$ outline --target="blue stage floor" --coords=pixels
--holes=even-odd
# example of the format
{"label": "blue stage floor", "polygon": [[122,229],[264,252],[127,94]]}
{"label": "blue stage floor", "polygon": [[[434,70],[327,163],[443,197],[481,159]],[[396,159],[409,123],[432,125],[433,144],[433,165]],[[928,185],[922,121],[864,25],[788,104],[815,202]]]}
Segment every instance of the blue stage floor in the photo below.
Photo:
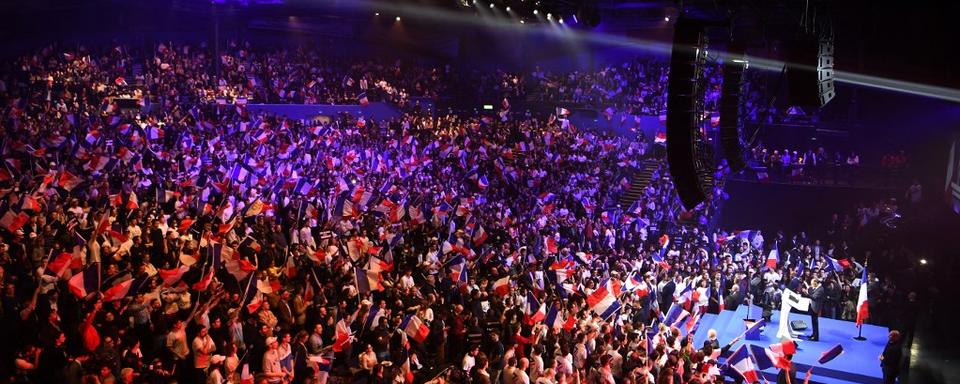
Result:
{"label": "blue stage floor", "polygon": [[[820,341],[814,342],[798,339],[798,352],[792,358],[798,372],[798,378],[802,381],[807,368],[814,366],[810,383],[882,383],[882,376],[878,357],[882,352],[887,340],[888,328],[869,325],[863,326],[863,334],[867,341],[857,341],[852,338],[857,335],[857,328],[853,322],[820,318]],[[747,313],[747,306],[742,306],[736,311],[725,311],[717,315],[705,315],[694,337],[694,346],[701,346],[709,329],[716,329],[721,346],[742,333],[745,329],[743,321]],[[774,311],[771,323],[766,324],[759,339],[743,340],[733,346],[734,350],[744,343],[760,345],[765,347],[777,342],[776,335],[779,324],[779,311]],[[837,344],[842,344],[844,351],[839,357],[823,365],[816,363],[822,353]],[[802,314],[790,313],[789,320],[802,320],[810,327],[810,316]],[[775,382],[777,371],[774,367],[764,371],[764,375],[767,379]],[[760,310],[757,306],[751,310],[752,318],[759,318]],[[805,334],[811,333],[809,328]]]}

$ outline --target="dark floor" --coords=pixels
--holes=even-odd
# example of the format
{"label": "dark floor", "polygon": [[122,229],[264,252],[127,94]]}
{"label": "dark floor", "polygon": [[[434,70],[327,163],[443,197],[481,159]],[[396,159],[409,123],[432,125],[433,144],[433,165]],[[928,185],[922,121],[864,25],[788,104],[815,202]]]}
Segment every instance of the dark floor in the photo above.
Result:
{"label": "dark floor", "polygon": [[[958,343],[960,339],[960,328],[956,327],[955,319],[948,317],[931,316],[919,322],[913,342],[906,354],[910,360],[910,368],[901,379],[901,383],[922,384],[935,384],[960,383],[960,347]],[[934,322],[930,317],[939,317],[941,321]]]}

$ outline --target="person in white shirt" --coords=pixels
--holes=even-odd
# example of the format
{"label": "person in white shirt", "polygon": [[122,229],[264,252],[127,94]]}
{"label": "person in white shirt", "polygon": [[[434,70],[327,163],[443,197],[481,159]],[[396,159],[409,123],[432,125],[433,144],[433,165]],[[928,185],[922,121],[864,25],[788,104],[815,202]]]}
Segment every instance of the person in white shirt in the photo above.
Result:
{"label": "person in white shirt", "polygon": [[474,345],[466,355],[465,353],[462,363],[462,368],[465,373],[469,374],[471,370],[476,364],[476,357],[479,352],[479,345]]}
{"label": "person in white shirt", "polygon": [[536,382],[544,370],[544,363],[542,357],[542,345],[535,345],[532,350],[531,354],[529,372],[529,380]]}
{"label": "person in white shirt", "polygon": [[526,371],[529,367],[529,360],[526,358],[520,358],[518,366],[515,373],[514,384],[530,384],[530,378]]}

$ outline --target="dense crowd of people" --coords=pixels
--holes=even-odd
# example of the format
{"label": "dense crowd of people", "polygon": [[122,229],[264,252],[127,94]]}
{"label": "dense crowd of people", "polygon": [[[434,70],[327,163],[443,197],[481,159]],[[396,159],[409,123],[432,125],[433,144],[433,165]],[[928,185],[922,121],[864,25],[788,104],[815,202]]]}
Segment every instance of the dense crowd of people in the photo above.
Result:
{"label": "dense crowd of people", "polygon": [[[387,122],[342,114],[325,123],[292,120],[217,103],[218,96],[297,103],[349,101],[375,88],[399,104],[409,95],[427,95],[443,90],[447,72],[365,62],[328,64],[312,51],[263,52],[235,45],[219,60],[224,78],[215,78],[215,59],[207,48],[165,45],[152,52],[131,52],[124,48],[64,52],[49,48],[5,66],[0,81],[4,166],[0,171],[0,208],[3,377],[15,382],[120,383],[308,383],[344,380],[373,383],[426,381],[436,376],[455,383],[708,383],[742,379],[721,363],[729,348],[714,339],[702,346],[691,343],[700,316],[738,307],[747,299],[772,308],[786,286],[823,303],[823,316],[843,318],[861,268],[840,237],[727,232],[706,225],[722,191],[694,212],[682,212],[666,171],[660,170],[641,198],[628,208],[614,204],[644,160],[657,160],[650,140],[633,141],[576,127],[558,116],[506,117],[407,114]],[[580,87],[556,86],[556,97],[610,102],[592,84],[621,90],[638,101],[662,96],[611,70],[607,75],[570,78]],[[131,95],[144,101],[135,112],[118,107],[116,95]],[[891,285],[870,279],[870,289],[905,301]],[[664,73],[644,66],[643,74]]]}

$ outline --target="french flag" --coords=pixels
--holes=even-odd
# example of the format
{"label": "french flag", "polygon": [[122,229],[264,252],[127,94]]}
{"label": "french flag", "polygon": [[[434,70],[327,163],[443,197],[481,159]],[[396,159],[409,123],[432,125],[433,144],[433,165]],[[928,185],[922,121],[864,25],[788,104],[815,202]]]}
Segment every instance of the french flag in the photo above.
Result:
{"label": "french flag", "polygon": [[73,255],[71,253],[63,252],[55,257],[51,256],[48,262],[45,274],[51,276],[61,277],[66,270],[68,270],[73,259]]}
{"label": "french flag", "polygon": [[758,373],[752,361],[748,349],[742,344],[727,360],[729,367],[742,376],[745,381],[749,383],[754,383],[759,381]]}
{"label": "french flag", "polygon": [[[842,262],[828,256],[824,256],[827,262],[825,269],[825,271],[829,272],[833,272],[840,273],[845,269],[846,265]],[[849,262],[846,263],[849,265]]]}
{"label": "french flag", "polygon": [[380,275],[377,273],[369,273],[360,267],[355,268],[356,281],[358,290],[361,294],[365,294],[371,291],[380,291],[384,290]]}
{"label": "french flag", "polygon": [[770,251],[766,260],[766,266],[771,269],[776,269],[779,262],[779,256],[778,247],[776,243],[771,251]]}
{"label": "french flag", "polygon": [[183,265],[178,268],[170,269],[162,269],[158,270],[158,275],[161,280],[161,287],[173,287],[179,283],[182,279],[185,274],[190,270],[189,266]]}
{"label": "french flag", "polygon": [[664,269],[670,269],[670,265],[666,262],[664,258],[667,252],[669,246],[670,240],[668,235],[665,234],[660,237],[659,241],[661,246],[661,250],[651,255],[653,260]]}
{"label": "french flag", "polygon": [[679,305],[677,303],[673,303],[668,310],[662,322],[669,326],[675,326],[688,316],[689,316],[689,312],[685,310]]}
{"label": "french flag", "polygon": [[857,311],[856,324],[858,327],[862,325],[865,320],[869,317],[868,290],[868,276],[866,267],[864,267],[861,274],[857,306]]}
{"label": "french flag", "polygon": [[535,324],[539,322],[544,320],[546,316],[545,306],[539,302],[535,296],[530,292],[528,292],[526,300],[525,315],[527,323],[531,324]]}
{"label": "french flag", "polygon": [[22,212],[16,213],[9,209],[0,219],[0,226],[8,231],[8,232],[13,233],[20,229],[24,225],[29,221],[29,216]]}
{"label": "french flag", "polygon": [[625,283],[624,287],[626,291],[633,292],[637,294],[640,298],[647,296],[649,293],[649,288],[646,282],[641,279],[638,275],[637,272],[633,272],[629,277]]}
{"label": "french flag", "polygon": [[487,240],[488,236],[486,232],[482,226],[478,225],[476,230],[474,231],[473,238],[473,243],[477,246],[481,245]]}
{"label": "french flag", "polygon": [[104,296],[102,300],[106,302],[114,301],[122,299],[126,297],[135,295],[146,281],[148,279],[142,278],[134,278],[122,282],[115,285],[103,293]]}
{"label": "french flag", "polygon": [[544,236],[544,243],[545,251],[549,254],[558,254],[558,246],[556,240],[554,236]]}
{"label": "french flag", "polygon": [[459,285],[466,284],[468,280],[467,267],[465,259],[461,255],[454,259],[459,261],[457,263],[452,265],[450,275],[451,280]]}
{"label": "french flag", "polygon": [[502,278],[495,281],[493,285],[494,291],[497,295],[501,296],[505,296],[509,294],[510,289],[511,285],[511,281],[509,276],[507,276]]}
{"label": "french flag", "polygon": [[592,310],[603,318],[607,318],[620,309],[621,305],[617,298],[621,292],[621,284],[618,280],[608,278],[592,293],[587,298],[588,308]]}
{"label": "french flag", "polygon": [[555,328],[562,328],[565,322],[563,318],[562,313],[559,307],[553,303],[547,312],[544,322],[548,327]]}
{"label": "french flag", "polygon": [[385,312],[378,307],[375,307],[370,309],[364,321],[364,329],[371,329],[379,324],[379,319],[385,316]]}
{"label": "french flag", "polygon": [[423,343],[429,334],[429,328],[415,315],[408,315],[401,323],[400,327],[406,334],[406,335],[419,343]]}
{"label": "french flag", "polygon": [[81,298],[98,291],[100,284],[100,269],[98,263],[93,263],[82,271],[82,272],[75,275],[68,280],[68,289],[75,295]]}

